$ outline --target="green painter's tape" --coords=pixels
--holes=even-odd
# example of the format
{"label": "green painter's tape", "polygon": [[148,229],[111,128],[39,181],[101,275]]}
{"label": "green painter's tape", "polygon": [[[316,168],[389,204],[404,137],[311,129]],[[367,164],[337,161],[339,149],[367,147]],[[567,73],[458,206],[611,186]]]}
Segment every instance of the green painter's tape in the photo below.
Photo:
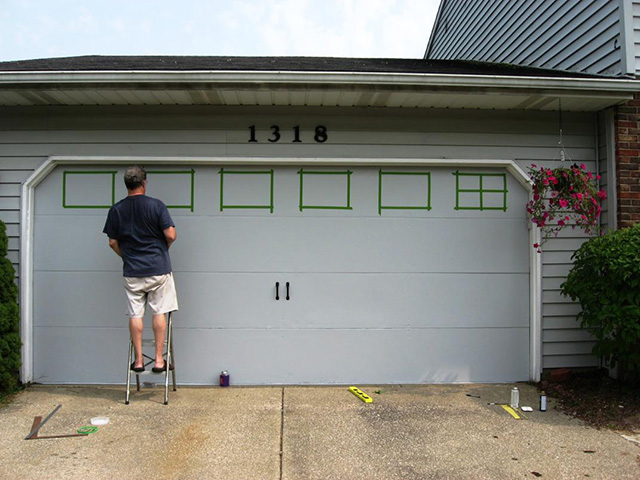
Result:
{"label": "green painter's tape", "polygon": [[[351,199],[351,176],[353,172],[348,170],[344,171],[308,171],[301,169],[297,172],[300,176],[299,210],[302,211],[306,209],[338,210],[352,210]],[[347,184],[347,190],[346,194],[347,200],[346,205],[305,205],[303,199],[303,195],[304,175],[341,175],[346,176]]]}
{"label": "green painter's tape", "polygon": [[[378,210],[380,216],[383,210],[424,210],[429,211],[432,209],[431,204],[431,176],[430,172],[411,172],[389,171],[384,171],[380,168],[379,174]],[[383,206],[382,201],[383,175],[423,176],[427,176],[427,192],[426,205],[422,206]]]}
{"label": "green painter's tape", "polygon": [[[227,209],[268,209],[272,214],[274,211],[274,170],[254,170],[250,171],[236,170],[232,171],[222,168],[219,170],[220,178],[220,211]],[[270,185],[269,204],[267,205],[242,205],[224,204],[224,175],[270,175]]]}
{"label": "green painter's tape", "polygon": [[[507,181],[505,173],[472,173],[456,171],[452,174],[456,176],[456,203],[455,210],[476,210],[480,211],[487,210],[499,210],[507,212]],[[459,178],[464,176],[467,177],[478,177],[479,189],[460,188]],[[484,179],[487,177],[495,177],[502,178],[503,182],[503,189],[484,189]],[[460,193],[478,193],[478,206],[460,204]],[[485,206],[486,195],[491,195],[493,194],[500,194],[502,197],[502,206],[496,207]]]}
{"label": "green painter's tape", "polygon": [[194,201],[195,197],[194,193],[195,181],[194,182],[195,174],[195,169],[189,170],[153,170],[147,171],[147,174],[156,175],[190,175],[190,204],[186,205],[182,205],[178,204],[171,205],[167,204],[167,208],[178,209],[189,209],[192,213],[194,210]]}
{"label": "green painter's tape", "polygon": [[[115,202],[115,177],[117,173],[116,171],[68,171],[63,171],[62,194],[62,207],[66,209],[109,209]],[[111,178],[111,196],[109,204],[95,205],[69,204],[67,201],[67,175],[109,175]]]}

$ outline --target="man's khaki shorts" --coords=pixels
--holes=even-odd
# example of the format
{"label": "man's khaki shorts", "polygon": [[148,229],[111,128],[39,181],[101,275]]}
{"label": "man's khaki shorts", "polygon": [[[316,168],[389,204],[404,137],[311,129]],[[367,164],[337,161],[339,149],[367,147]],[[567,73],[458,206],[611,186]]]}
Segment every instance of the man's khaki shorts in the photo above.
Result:
{"label": "man's khaki shorts", "polygon": [[178,305],[174,279],[172,273],[167,274],[147,277],[124,277],[125,290],[127,295],[128,302],[127,313],[129,317],[140,318],[144,316],[146,304],[154,315],[164,314],[170,312],[178,310]]}

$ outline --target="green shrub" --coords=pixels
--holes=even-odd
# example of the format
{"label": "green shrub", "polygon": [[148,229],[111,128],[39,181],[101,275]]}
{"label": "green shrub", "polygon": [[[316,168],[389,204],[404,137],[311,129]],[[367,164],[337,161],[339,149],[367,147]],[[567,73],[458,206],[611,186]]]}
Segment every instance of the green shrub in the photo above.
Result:
{"label": "green shrub", "polygon": [[5,224],[0,221],[0,395],[13,392],[19,384],[20,353],[21,343],[19,332],[19,310],[17,302],[18,289],[15,281],[16,277],[15,272],[10,260],[6,258],[8,241]]}
{"label": "green shrub", "polygon": [[618,366],[621,378],[637,381],[640,377],[640,224],[633,227],[612,232],[584,243],[573,255],[574,264],[566,280],[561,286],[562,294],[580,302],[582,310],[578,315],[582,327],[592,332],[597,339],[593,352],[608,361],[611,366]]}

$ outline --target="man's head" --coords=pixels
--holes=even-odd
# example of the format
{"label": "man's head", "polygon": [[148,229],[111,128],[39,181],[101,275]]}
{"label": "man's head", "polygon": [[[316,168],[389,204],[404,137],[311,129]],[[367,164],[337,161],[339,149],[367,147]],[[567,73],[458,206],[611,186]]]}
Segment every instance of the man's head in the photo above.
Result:
{"label": "man's head", "polygon": [[135,190],[143,186],[145,181],[147,177],[146,172],[142,166],[135,165],[137,166],[131,166],[126,169],[124,176],[124,182],[126,186],[129,191]]}

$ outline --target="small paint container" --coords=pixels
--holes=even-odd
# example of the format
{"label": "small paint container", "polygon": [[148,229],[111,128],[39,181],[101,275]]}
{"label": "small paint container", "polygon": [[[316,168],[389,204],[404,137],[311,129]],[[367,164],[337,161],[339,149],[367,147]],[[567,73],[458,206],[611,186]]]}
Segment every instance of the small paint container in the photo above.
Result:
{"label": "small paint container", "polygon": [[510,406],[515,409],[519,407],[519,389],[515,386],[511,391]]}
{"label": "small paint container", "polygon": [[220,386],[223,387],[228,387],[230,379],[228,371],[222,371],[220,375]]}

